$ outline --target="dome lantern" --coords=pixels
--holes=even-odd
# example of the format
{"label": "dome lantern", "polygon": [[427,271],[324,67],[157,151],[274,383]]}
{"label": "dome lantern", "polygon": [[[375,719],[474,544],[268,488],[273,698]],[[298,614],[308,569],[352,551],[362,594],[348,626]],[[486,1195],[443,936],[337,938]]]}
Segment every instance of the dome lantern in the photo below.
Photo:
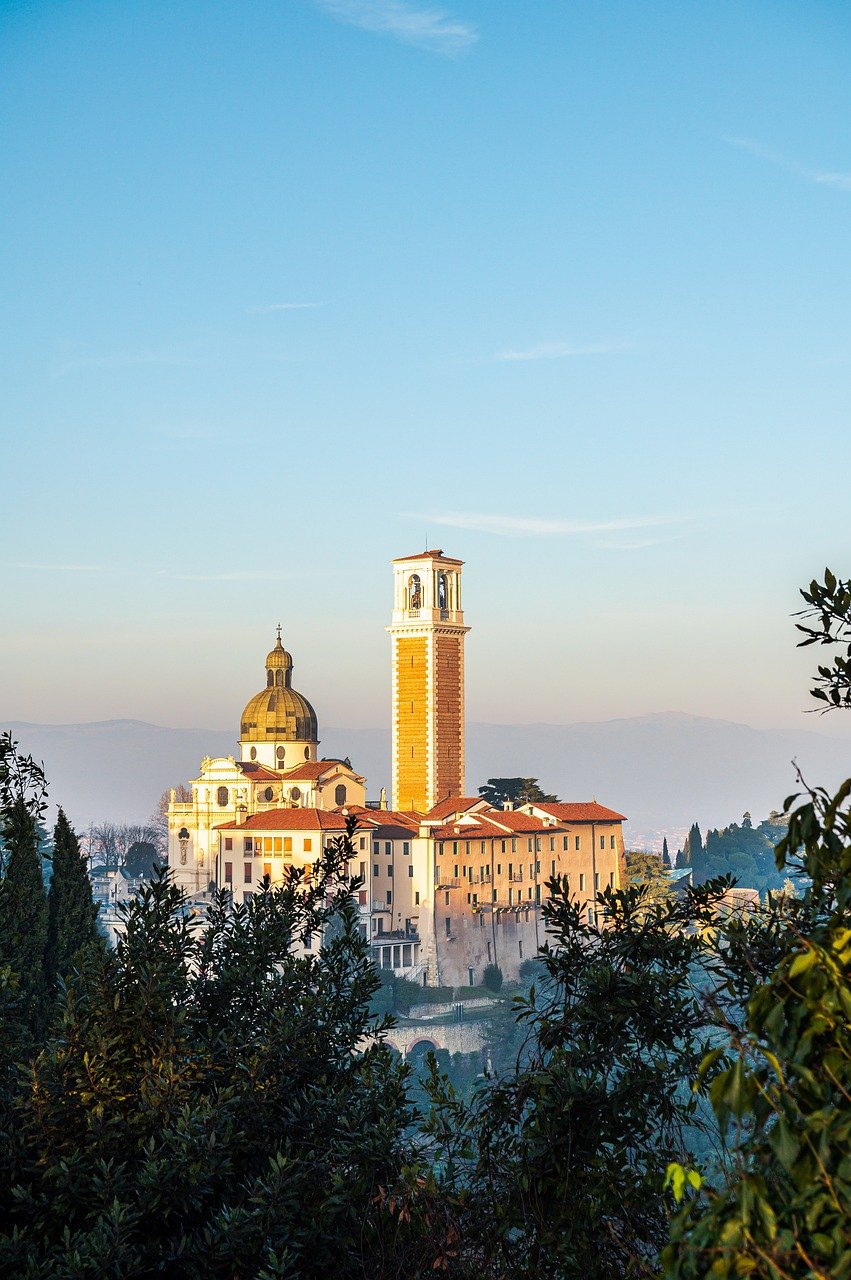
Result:
{"label": "dome lantern", "polygon": [[[318,730],[316,713],[310,703],[291,686],[293,658],[283,646],[279,626],[275,645],[266,658],[266,686],[247,703],[241,717],[240,736],[243,758],[267,762],[274,769],[293,764],[300,760],[315,758],[318,741]],[[289,744],[297,744],[297,749],[292,749]]]}

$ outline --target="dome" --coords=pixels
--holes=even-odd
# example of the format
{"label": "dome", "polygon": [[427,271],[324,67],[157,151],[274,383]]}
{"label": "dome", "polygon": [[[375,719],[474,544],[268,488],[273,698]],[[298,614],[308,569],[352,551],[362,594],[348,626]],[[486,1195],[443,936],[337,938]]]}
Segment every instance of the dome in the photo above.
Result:
{"label": "dome", "polygon": [[279,627],[276,645],[266,657],[267,686],[248,702],[241,716],[240,737],[243,742],[318,742],[318,729],[315,711],[306,699],[291,687],[292,658],[282,645]]}

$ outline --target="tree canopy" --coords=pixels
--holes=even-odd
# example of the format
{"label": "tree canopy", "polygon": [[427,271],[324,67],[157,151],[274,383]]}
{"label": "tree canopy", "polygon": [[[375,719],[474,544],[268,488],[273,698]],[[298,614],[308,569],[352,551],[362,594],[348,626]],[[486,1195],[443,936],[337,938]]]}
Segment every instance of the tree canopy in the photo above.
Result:
{"label": "tree canopy", "polygon": [[507,777],[505,778],[489,778],[486,783],[478,788],[479,795],[495,808],[501,808],[505,802],[518,805],[531,803],[554,802],[558,800],[557,795],[545,793],[539,785],[536,777]]}

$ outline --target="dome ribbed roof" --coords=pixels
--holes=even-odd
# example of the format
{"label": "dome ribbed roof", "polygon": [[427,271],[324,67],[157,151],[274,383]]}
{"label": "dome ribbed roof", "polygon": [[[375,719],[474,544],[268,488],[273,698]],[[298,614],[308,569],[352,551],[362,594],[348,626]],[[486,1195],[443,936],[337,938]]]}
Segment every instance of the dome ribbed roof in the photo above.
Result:
{"label": "dome ribbed roof", "polygon": [[291,687],[292,657],[282,646],[280,628],[275,646],[266,657],[267,687],[250,700],[241,715],[240,736],[242,741],[318,742],[317,718],[314,710],[306,698]]}

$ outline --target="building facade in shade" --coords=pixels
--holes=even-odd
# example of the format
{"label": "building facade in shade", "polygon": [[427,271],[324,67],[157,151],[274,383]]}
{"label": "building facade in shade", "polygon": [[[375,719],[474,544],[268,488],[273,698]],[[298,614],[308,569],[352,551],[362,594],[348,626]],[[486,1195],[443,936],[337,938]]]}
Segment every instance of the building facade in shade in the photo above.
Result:
{"label": "building facade in shade", "polygon": [[394,604],[391,624],[388,628],[391,639],[392,717],[391,722],[392,796],[395,810],[427,811],[441,799],[463,794],[465,786],[464,645],[466,631],[462,606],[462,561],[444,555],[440,548],[394,560]]}

